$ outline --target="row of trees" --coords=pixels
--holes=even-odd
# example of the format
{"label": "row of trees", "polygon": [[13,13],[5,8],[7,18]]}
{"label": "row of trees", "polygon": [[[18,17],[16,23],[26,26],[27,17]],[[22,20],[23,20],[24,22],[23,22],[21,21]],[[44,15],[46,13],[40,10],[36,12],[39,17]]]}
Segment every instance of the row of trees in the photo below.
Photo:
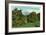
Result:
{"label": "row of trees", "polygon": [[31,23],[33,23],[37,21],[40,21],[40,13],[37,14],[36,12],[33,12],[28,15],[24,15],[22,14],[22,10],[18,10],[16,7],[12,12],[12,26],[15,27],[20,26],[24,24]]}

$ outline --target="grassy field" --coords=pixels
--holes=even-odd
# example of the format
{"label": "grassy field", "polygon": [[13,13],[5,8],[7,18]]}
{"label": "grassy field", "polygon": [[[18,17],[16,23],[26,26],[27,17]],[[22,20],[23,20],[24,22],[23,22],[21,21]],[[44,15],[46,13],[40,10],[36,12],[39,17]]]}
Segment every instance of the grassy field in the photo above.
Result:
{"label": "grassy field", "polygon": [[20,25],[19,26],[19,23],[17,27],[14,23],[14,26],[12,26],[17,28],[20,27],[20,28],[23,27],[40,27],[40,21],[38,21],[34,23],[25,23],[24,25],[24,23]]}

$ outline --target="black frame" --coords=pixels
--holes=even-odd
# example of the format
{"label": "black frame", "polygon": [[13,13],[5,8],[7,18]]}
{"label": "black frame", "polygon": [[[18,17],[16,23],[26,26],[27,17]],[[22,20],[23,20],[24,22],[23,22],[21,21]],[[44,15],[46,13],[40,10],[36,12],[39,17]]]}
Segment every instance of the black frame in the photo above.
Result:
{"label": "black frame", "polygon": [[[28,2],[20,1],[22,2],[18,1],[5,1],[5,33],[6,35],[9,34],[19,34],[30,33],[36,33],[45,32],[45,3],[43,2]],[[8,33],[8,3],[18,3],[29,4],[36,4],[41,5],[42,3],[43,7],[43,30],[41,31],[33,31],[21,32],[16,32]]]}

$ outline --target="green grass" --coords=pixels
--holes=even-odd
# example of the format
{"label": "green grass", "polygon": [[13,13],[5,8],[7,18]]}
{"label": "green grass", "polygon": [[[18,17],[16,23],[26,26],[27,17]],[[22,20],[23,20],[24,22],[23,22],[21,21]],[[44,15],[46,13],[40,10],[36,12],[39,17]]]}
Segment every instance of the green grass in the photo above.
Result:
{"label": "green grass", "polygon": [[20,27],[20,28],[23,27],[40,27],[40,22],[38,21],[34,23],[25,23],[24,25],[24,23],[18,26],[17,27],[14,23],[14,26],[12,26],[17,28]]}

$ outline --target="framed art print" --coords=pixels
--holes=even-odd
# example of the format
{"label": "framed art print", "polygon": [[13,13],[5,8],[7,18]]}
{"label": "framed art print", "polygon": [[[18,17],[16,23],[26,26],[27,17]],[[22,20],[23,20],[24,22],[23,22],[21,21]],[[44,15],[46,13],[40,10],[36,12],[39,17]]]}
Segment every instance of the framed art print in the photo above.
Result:
{"label": "framed art print", "polygon": [[16,1],[10,1],[12,2],[8,2],[6,3],[5,12],[5,27],[6,31],[5,29],[6,34],[16,34],[27,33],[31,33],[44,32],[45,30],[45,3],[43,2],[22,2],[18,1],[20,2]]}

